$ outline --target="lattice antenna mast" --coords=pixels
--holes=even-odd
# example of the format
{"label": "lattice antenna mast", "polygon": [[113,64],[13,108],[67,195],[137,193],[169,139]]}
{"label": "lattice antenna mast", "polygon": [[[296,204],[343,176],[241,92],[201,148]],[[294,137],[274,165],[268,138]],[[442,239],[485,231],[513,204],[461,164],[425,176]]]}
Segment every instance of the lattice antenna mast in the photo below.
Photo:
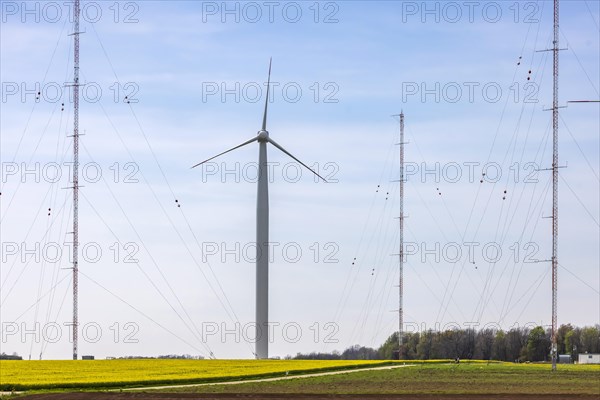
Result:
{"label": "lattice antenna mast", "polygon": [[404,332],[403,327],[403,306],[404,286],[403,278],[404,256],[403,252],[404,234],[404,184],[405,180],[404,171],[404,115],[402,111],[399,116],[400,124],[399,160],[399,170],[400,174],[399,181],[399,286],[398,330],[399,360],[402,356],[402,348]]}
{"label": "lattice antenna mast", "polygon": [[552,343],[551,348],[552,366],[552,370],[556,371],[557,353],[557,340],[556,336],[557,330],[557,270],[558,262],[557,258],[558,226],[558,122],[558,85],[559,63],[559,0],[554,0],[553,52],[553,105],[552,109],[553,123],[553,152],[552,171],[553,193],[552,226],[552,328],[551,337]]}
{"label": "lattice antenna mast", "polygon": [[74,110],[73,143],[73,248],[72,246],[73,253],[72,257],[73,263],[73,319],[72,324],[73,352],[73,359],[77,361],[78,355],[78,250],[79,246],[78,223],[79,181],[79,90],[80,83],[79,78],[79,45],[80,25],[79,21],[80,15],[80,0],[74,0],[74,30],[73,34],[74,40],[74,70],[73,93]]}

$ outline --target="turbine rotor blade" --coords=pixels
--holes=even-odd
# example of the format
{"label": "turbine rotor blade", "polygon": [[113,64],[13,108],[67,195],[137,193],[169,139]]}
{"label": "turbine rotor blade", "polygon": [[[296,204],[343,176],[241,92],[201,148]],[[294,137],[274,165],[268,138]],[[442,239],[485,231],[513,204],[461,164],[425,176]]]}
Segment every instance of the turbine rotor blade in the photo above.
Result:
{"label": "turbine rotor blade", "polygon": [[191,169],[195,168],[207,162],[227,153],[237,149],[253,142],[258,140],[258,136],[253,138],[241,144],[223,152],[216,155],[197,164],[191,167]]}
{"label": "turbine rotor blade", "polygon": [[270,82],[271,68],[272,58],[270,58],[269,69],[268,77],[268,81],[266,97],[264,113],[263,117],[262,130],[266,132],[267,116],[267,111],[269,98]]}
{"label": "turbine rotor blade", "polygon": [[325,179],[316,172],[301,161],[286,150],[276,142],[272,139],[269,136],[268,141],[270,143],[284,153],[296,161],[322,180],[327,183],[327,180]]}

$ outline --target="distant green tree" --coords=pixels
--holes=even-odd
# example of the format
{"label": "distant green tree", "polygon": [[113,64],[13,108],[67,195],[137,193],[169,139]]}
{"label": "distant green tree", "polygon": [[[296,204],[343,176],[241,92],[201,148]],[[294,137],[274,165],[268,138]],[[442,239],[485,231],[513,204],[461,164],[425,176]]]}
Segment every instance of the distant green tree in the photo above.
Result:
{"label": "distant green tree", "polygon": [[546,361],[550,350],[550,340],[546,332],[543,327],[538,326],[531,330],[528,336],[527,343],[527,359],[530,361]]}
{"label": "distant green tree", "polygon": [[[442,332],[430,330],[420,333],[404,333],[400,357],[405,360],[422,359],[450,359],[458,357],[462,359],[490,359],[514,362],[535,361],[548,361],[550,351],[550,331],[538,326],[531,330],[524,328],[513,328],[506,332],[493,329],[483,329],[479,331],[472,329],[449,329]],[[560,326],[557,332],[558,351],[562,354],[570,354],[576,360],[579,353],[587,352],[592,353],[600,352],[600,325],[581,328],[566,324]],[[342,352],[297,354],[293,359],[329,359],[333,360],[346,359],[368,360],[373,359],[392,359],[398,351],[398,332],[393,332],[378,349],[357,345],[349,347]]]}
{"label": "distant green tree", "polygon": [[527,358],[527,336],[529,332],[526,328],[513,328],[507,332],[506,337],[506,357],[507,361],[517,362],[518,361],[525,361]]}
{"label": "distant green tree", "polygon": [[492,358],[495,337],[495,333],[493,329],[486,329],[479,331],[476,335],[475,349],[474,358],[479,359],[488,360]]}
{"label": "distant green tree", "polygon": [[417,332],[409,334],[408,333],[408,337],[405,342],[406,354],[406,359],[413,360],[418,358],[417,353],[417,349],[420,339],[420,334]]}
{"label": "distant green tree", "polygon": [[505,361],[509,361],[507,356],[506,343],[506,334],[501,330],[496,332],[492,348],[492,359],[496,360]]}
{"label": "distant green tree", "polygon": [[557,348],[558,354],[569,354],[570,350],[567,348],[565,340],[568,333],[569,332],[573,330],[573,326],[570,324],[565,324],[567,325],[562,324],[557,330]]}
{"label": "distant green tree", "polygon": [[297,354],[297,355],[293,357],[293,359],[308,360],[337,360],[341,359],[341,355],[336,351],[331,352],[333,353],[320,353],[314,352],[306,354],[298,353]]}
{"label": "distant green tree", "polygon": [[[417,358],[417,346],[419,342],[419,333],[414,333],[410,332],[403,335],[403,343],[400,355],[400,359],[407,360],[412,360]],[[384,359],[393,359],[394,355],[398,353],[398,332],[395,332],[386,339],[386,340],[378,349],[379,358]]]}
{"label": "distant green tree", "polygon": [[440,359],[455,358],[455,354],[454,331],[446,330],[446,331],[434,333],[432,339],[431,354],[430,358],[435,359]]}
{"label": "distant green tree", "polygon": [[476,348],[476,341],[477,333],[474,329],[470,328],[465,330],[457,330],[455,338],[456,342],[456,351],[457,357],[460,357],[462,359],[473,359],[475,354]]}
{"label": "distant green tree", "polygon": [[[389,336],[385,342],[379,347],[378,352],[380,359],[393,359],[394,352],[398,350],[398,334],[399,333],[395,332]],[[403,359],[402,355],[400,358]]]}
{"label": "distant green tree", "polygon": [[417,346],[417,358],[424,360],[431,359],[432,352],[432,348],[434,333],[431,329],[427,331],[422,333],[420,340]]}
{"label": "distant green tree", "polygon": [[581,343],[581,328],[574,328],[574,329],[566,333],[565,338],[565,348],[567,353],[571,355],[574,360],[578,359],[578,355],[582,348]]}
{"label": "distant green tree", "polygon": [[370,360],[379,359],[379,356],[377,350],[368,347],[357,345],[345,349],[341,355],[341,359],[348,360]]}
{"label": "distant green tree", "polygon": [[598,326],[595,327],[584,327],[581,332],[581,343],[582,349],[578,352],[582,353],[584,352],[593,353],[600,353],[600,330]]}

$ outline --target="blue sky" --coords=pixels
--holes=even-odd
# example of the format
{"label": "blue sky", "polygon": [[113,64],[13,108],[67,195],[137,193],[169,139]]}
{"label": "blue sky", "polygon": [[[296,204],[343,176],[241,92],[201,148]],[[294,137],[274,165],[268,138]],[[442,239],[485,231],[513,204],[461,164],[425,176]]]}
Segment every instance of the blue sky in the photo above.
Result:
{"label": "blue sky", "polygon": [[[551,47],[552,2],[476,2],[471,19],[465,2],[276,2],[271,23],[267,3],[226,3],[237,14],[224,14],[222,2],[152,1],[110,3],[84,1],[81,43],[81,71],[88,95],[81,105],[82,162],[90,168],[80,204],[81,242],[103,251],[99,261],[81,263],[80,320],[102,330],[99,340],[83,340],[80,351],[101,357],[182,353],[234,358],[252,358],[251,346],[223,331],[254,321],[254,265],[246,256],[254,239],[256,186],[251,175],[258,151],[253,144],[216,160],[214,173],[188,167],[252,137],[260,127],[269,57],[274,58],[268,128],[273,138],[303,161],[329,175],[335,183],[315,183],[306,170],[296,183],[297,166],[274,148],[268,150],[274,173],[270,187],[271,240],[278,243],[271,269],[271,319],[290,331],[276,331],[270,354],[278,356],[300,352],[341,349],[356,343],[377,346],[396,329],[397,289],[397,234],[398,122],[389,116],[404,111],[406,120],[406,160],[411,172],[405,190],[406,240],[420,249],[407,258],[405,276],[405,319],[411,326],[434,328],[448,323],[510,326],[550,323],[550,263],[524,261],[549,259],[551,198],[548,172],[538,171],[551,165],[550,107],[552,102],[552,61],[550,52],[536,52]],[[1,49],[2,113],[2,223],[1,316],[4,332],[17,330],[2,340],[2,351],[43,358],[68,358],[71,350],[63,323],[70,321],[70,272],[66,249],[60,262],[30,260],[24,249],[67,241],[71,211],[66,167],[57,183],[47,179],[53,165],[70,159],[71,102],[54,97],[52,90],[72,80],[72,46],[66,5],[59,5],[60,17],[54,18],[54,3],[27,2],[32,13],[25,13],[21,2],[2,1]],[[559,322],[587,325],[599,323],[599,108],[592,104],[572,104],[561,110],[560,143],[560,173]],[[563,0],[561,10],[561,52],[560,101],[598,98],[599,78],[598,3]],[[487,262],[481,248],[501,247],[503,254],[496,262]],[[37,340],[53,329],[53,322],[63,327],[55,344]],[[39,102],[22,90],[37,87],[46,88]],[[204,346],[200,332],[219,327]],[[477,242],[472,264],[465,242]],[[203,254],[215,243],[219,251],[203,260]],[[449,260],[457,245],[463,253],[458,261]],[[300,258],[282,253],[282,249],[303,251]],[[39,322],[39,333],[20,336]],[[298,326],[303,333],[297,341],[289,337]],[[130,250],[140,263],[124,262]],[[39,168],[41,179],[23,171]],[[482,184],[486,162],[492,168]],[[501,176],[495,184],[491,173],[497,169]],[[135,344],[123,337],[134,331]],[[337,342],[323,343],[328,332]],[[92,179],[98,169],[105,180]],[[257,8],[263,17],[252,23]],[[440,177],[422,172],[437,169]]]}

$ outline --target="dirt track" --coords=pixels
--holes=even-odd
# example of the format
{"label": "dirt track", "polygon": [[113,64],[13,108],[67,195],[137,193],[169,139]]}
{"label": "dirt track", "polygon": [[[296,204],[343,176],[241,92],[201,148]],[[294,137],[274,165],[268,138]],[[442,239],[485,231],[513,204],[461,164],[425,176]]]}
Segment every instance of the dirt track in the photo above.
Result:
{"label": "dirt track", "polygon": [[30,400],[87,400],[148,399],[161,399],[165,400],[184,399],[225,400],[237,400],[241,399],[262,400],[298,399],[313,400],[335,400],[339,399],[356,400],[368,399],[387,400],[504,400],[563,400],[582,399],[597,400],[598,396],[592,395],[583,396],[563,395],[333,395],[311,394],[206,394],[178,393],[174,394],[166,393],[96,393],[89,392],[85,393],[64,393],[33,395],[19,398]]}
{"label": "dirt track", "polygon": [[409,367],[414,365],[386,365],[388,366],[376,367],[371,367],[352,369],[347,369],[335,371],[318,372],[298,375],[284,376],[247,380],[242,380],[206,383],[194,384],[189,384],[153,386],[149,386],[138,388],[126,388],[121,391],[138,391],[159,390],[168,391],[173,388],[192,387],[208,386],[235,385],[250,383],[271,382],[296,379],[304,379],[313,377],[317,377],[335,375],[345,375],[359,372],[370,371],[388,370]]}

